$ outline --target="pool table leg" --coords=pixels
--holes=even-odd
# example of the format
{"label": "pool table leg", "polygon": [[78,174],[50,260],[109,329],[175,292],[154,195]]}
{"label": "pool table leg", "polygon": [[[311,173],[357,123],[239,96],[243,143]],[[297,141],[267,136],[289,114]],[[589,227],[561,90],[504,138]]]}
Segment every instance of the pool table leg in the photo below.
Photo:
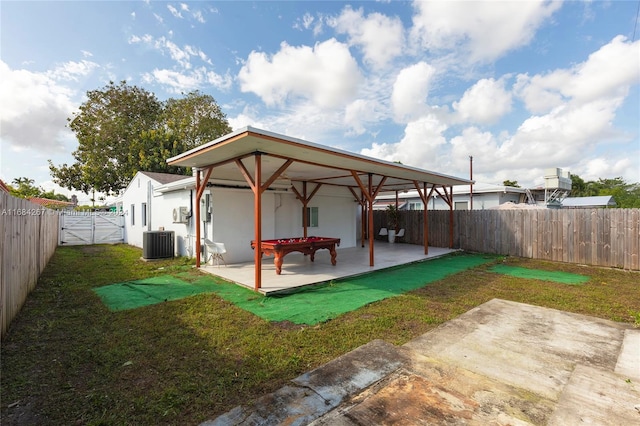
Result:
{"label": "pool table leg", "polygon": [[335,266],[337,262],[336,257],[337,257],[337,253],[335,247],[335,245],[332,245],[330,249],[331,259],[331,264]]}
{"label": "pool table leg", "polygon": [[276,270],[276,274],[280,275],[282,273],[281,272],[283,261],[284,256],[278,253],[274,253],[274,263]]}

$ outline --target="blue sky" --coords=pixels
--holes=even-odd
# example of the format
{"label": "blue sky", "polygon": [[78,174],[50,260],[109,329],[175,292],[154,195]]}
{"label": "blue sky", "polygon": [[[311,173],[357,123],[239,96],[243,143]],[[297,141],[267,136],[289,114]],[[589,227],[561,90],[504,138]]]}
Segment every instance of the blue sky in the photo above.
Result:
{"label": "blue sky", "polygon": [[72,163],[77,141],[64,124],[83,102],[87,91],[103,88],[110,80],[143,87],[162,100],[197,89],[214,97],[235,129],[248,125],[371,156],[465,178],[469,176],[469,156],[473,156],[473,178],[478,182],[499,184],[507,178],[530,188],[542,184],[545,169],[560,167],[587,180],[620,177],[631,183],[640,181],[640,30],[638,20],[639,1],[500,2],[276,1],[173,2],[145,1],[62,2],[0,1],[0,178],[8,183],[21,176],[32,178],[37,185],[86,200],[87,196],[55,187],[49,174],[47,159],[57,164]]}

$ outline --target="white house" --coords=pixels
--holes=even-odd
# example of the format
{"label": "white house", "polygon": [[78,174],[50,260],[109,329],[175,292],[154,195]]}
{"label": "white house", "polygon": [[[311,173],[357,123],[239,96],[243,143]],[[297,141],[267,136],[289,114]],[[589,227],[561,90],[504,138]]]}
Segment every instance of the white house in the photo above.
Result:
{"label": "white house", "polygon": [[[265,240],[316,235],[341,239],[340,248],[355,247],[360,236],[364,248],[364,235],[368,237],[369,267],[375,264],[372,203],[378,194],[413,189],[426,203],[432,190],[471,184],[469,180],[376,159],[251,127],[245,127],[166,160],[170,166],[191,167],[195,176],[179,179],[175,176],[162,183],[157,176],[142,172],[138,173],[124,192],[121,202],[122,209],[130,216],[127,221],[126,240],[131,245],[144,245],[145,231],[175,231],[175,254],[194,256],[198,267],[201,263],[200,250],[205,239],[226,244],[226,263],[254,261],[254,289],[261,289],[262,244]],[[428,236],[425,231],[423,243],[426,256],[428,253]],[[365,213],[367,221],[358,222]],[[250,247],[255,240],[255,250]]]}
{"label": "white house", "polygon": [[[188,176],[153,172],[142,172],[138,171],[129,183],[122,195],[116,200],[116,209],[125,215],[125,226],[124,239],[127,244],[143,248],[143,232],[163,229],[169,231],[176,231],[176,235],[184,234],[184,228],[173,223],[171,208],[164,197],[158,196],[155,189],[168,183],[188,179]],[[183,241],[179,238],[175,245],[177,249],[177,254],[181,254],[180,246]]]}
{"label": "white house", "polygon": [[[453,186],[453,201],[455,210],[469,210],[471,207],[471,200],[473,203],[473,210],[478,210],[491,209],[508,202],[515,203],[527,203],[527,189],[517,187],[479,183],[473,184],[473,200],[470,198],[471,189],[469,185]],[[398,192],[398,208],[401,210],[424,210],[424,204],[416,190],[409,190],[405,192]],[[427,208],[429,210],[450,210],[449,205],[435,192],[430,199]],[[379,210],[386,209],[387,205],[395,203],[396,198],[395,194],[386,194],[376,198],[376,202],[373,208]]]}
{"label": "white house", "polygon": [[[195,178],[181,175],[145,172],[137,172],[117,203],[126,216],[125,240],[128,244],[143,248],[143,232],[162,230],[175,232],[175,255],[194,257],[195,238]],[[227,251],[224,257],[228,264],[251,261],[254,255],[249,242],[254,238],[253,217],[253,192],[245,182],[217,180],[210,180],[201,198],[201,209],[200,232],[201,238],[224,243]],[[358,236],[359,206],[346,188],[321,187],[308,203],[308,235],[337,236],[341,239],[340,248],[355,247]],[[303,188],[299,182],[291,185],[274,185],[262,195],[262,239],[285,238],[302,235],[303,231],[301,203],[296,198],[292,185],[302,194]]]}

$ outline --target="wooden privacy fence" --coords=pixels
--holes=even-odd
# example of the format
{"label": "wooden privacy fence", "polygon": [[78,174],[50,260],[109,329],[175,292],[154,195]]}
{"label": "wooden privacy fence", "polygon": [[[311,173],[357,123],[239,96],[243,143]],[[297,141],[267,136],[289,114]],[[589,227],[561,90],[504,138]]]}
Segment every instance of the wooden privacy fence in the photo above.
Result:
{"label": "wooden privacy fence", "polygon": [[[452,247],[470,251],[600,266],[640,270],[640,209],[516,209],[510,210],[459,210],[453,212],[454,227]],[[428,211],[429,245],[439,247],[449,247],[449,211],[441,210]],[[423,211],[401,211],[400,222],[406,236],[400,241],[415,244],[422,244],[423,228]],[[381,226],[386,226],[385,211],[375,211],[374,216],[374,227],[376,234]]]}
{"label": "wooden privacy fence", "polygon": [[28,295],[35,287],[41,273],[49,261],[57,246],[59,225],[58,212],[43,207],[23,199],[14,197],[4,192],[0,192],[0,338],[4,336],[13,318],[18,314]]}

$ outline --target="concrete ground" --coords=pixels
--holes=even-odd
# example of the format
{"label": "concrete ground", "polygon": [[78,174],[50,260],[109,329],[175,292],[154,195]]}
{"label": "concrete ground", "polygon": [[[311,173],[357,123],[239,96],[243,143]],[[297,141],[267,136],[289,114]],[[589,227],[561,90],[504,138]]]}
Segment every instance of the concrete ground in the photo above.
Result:
{"label": "concrete ground", "polygon": [[[331,264],[329,250],[320,250],[316,253],[314,262],[310,261],[309,257],[295,252],[285,256],[281,274],[276,275],[273,257],[262,257],[262,286],[259,291],[265,295],[281,292],[291,291],[299,287],[321,283],[414,262],[440,257],[457,250],[435,247],[429,247],[429,253],[425,255],[423,246],[418,245],[398,243],[392,244],[376,241],[374,247],[374,266],[369,266],[369,254],[368,243],[365,247],[337,248],[337,262],[335,266]],[[224,265],[202,265],[201,270],[221,277],[231,282],[253,289],[255,275],[254,262],[241,263]]]}
{"label": "concrete ground", "polygon": [[399,347],[377,339],[291,381],[281,389],[245,406],[240,406],[213,420],[205,422],[201,426],[226,425],[332,425],[342,426],[365,425],[569,425],[640,425],[640,331],[629,325],[551,309],[494,299]]}

